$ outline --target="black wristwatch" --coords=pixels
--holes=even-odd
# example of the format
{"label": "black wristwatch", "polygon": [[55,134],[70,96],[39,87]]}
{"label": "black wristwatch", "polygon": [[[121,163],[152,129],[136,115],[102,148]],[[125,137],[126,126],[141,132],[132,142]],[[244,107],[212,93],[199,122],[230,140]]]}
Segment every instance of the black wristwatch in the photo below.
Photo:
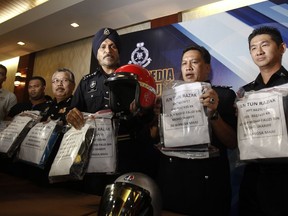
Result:
{"label": "black wristwatch", "polygon": [[212,120],[218,120],[219,116],[219,114],[217,110],[215,110],[212,115],[211,115],[209,119]]}

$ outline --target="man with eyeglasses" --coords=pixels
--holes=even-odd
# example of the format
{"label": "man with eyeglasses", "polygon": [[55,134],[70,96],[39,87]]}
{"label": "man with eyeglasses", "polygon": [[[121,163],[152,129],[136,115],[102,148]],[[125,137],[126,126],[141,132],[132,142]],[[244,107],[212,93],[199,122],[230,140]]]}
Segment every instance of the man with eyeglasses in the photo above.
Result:
{"label": "man with eyeglasses", "polygon": [[48,184],[48,176],[51,165],[57,152],[63,135],[62,130],[62,126],[66,124],[65,116],[67,113],[68,107],[70,106],[73,95],[73,93],[75,86],[75,79],[74,75],[72,71],[66,68],[58,68],[54,73],[51,80],[52,84],[53,99],[50,103],[49,108],[45,111],[41,113],[42,117],[41,121],[43,122],[51,120],[57,120],[57,125],[58,137],[53,147],[50,148],[51,152],[48,160],[45,165],[44,169],[39,169],[38,167],[30,166],[23,166],[22,168],[28,175],[30,179],[44,185]]}
{"label": "man with eyeglasses", "polygon": [[4,119],[7,115],[11,108],[12,107],[17,103],[17,99],[14,93],[11,92],[2,88],[2,85],[3,83],[6,79],[7,69],[4,65],[0,64],[0,121]]}
{"label": "man with eyeglasses", "polygon": [[52,76],[52,90],[54,98],[48,110],[43,116],[42,121],[45,121],[49,119],[56,120],[65,121],[65,116],[67,113],[66,109],[70,106],[73,95],[73,93],[75,86],[75,78],[73,72],[66,68],[59,68]]}

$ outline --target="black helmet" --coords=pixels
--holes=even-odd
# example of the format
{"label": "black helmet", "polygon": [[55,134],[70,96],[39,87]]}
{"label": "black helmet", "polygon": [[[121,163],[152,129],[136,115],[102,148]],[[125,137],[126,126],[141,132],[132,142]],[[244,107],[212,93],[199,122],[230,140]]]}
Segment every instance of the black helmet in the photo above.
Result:
{"label": "black helmet", "polygon": [[103,195],[101,201],[98,213],[99,216],[121,215],[138,216],[160,216],[161,212],[162,204],[159,189],[155,182],[148,176],[144,174],[140,173],[127,173],[117,178],[113,184],[107,185]]}
{"label": "black helmet", "polygon": [[110,106],[112,111],[117,113],[120,112],[129,112],[130,103],[134,100],[136,104],[137,108],[148,108],[153,107],[156,97],[156,84],[154,78],[150,75],[149,71],[141,66],[132,64],[128,64],[120,67],[104,82],[109,87],[110,95]]}

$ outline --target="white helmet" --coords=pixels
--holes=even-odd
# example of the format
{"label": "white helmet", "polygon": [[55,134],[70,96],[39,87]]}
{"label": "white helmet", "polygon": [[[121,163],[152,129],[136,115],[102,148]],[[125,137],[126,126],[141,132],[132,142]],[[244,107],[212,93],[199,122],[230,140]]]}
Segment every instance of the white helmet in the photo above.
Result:
{"label": "white helmet", "polygon": [[132,173],[127,173],[117,178],[113,184],[107,185],[103,195],[101,201],[98,214],[99,216],[118,215],[141,216],[161,216],[162,204],[159,189],[153,179],[146,175],[141,173]]}

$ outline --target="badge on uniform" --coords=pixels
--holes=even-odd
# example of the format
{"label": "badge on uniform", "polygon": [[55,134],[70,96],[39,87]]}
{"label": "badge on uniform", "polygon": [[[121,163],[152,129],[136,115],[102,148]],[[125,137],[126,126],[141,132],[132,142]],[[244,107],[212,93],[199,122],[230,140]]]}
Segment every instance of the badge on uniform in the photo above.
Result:
{"label": "badge on uniform", "polygon": [[93,89],[97,88],[96,87],[96,83],[97,85],[96,81],[92,81],[90,84],[90,88]]}
{"label": "badge on uniform", "polygon": [[93,81],[91,81],[89,86],[90,88],[88,92],[88,93],[92,92],[97,91],[97,83],[94,79]]}
{"label": "badge on uniform", "polygon": [[103,34],[105,35],[109,35],[110,33],[109,29],[107,28],[105,28]]}
{"label": "badge on uniform", "polygon": [[61,109],[60,109],[58,113],[65,113],[66,111],[66,107],[65,107]]}

